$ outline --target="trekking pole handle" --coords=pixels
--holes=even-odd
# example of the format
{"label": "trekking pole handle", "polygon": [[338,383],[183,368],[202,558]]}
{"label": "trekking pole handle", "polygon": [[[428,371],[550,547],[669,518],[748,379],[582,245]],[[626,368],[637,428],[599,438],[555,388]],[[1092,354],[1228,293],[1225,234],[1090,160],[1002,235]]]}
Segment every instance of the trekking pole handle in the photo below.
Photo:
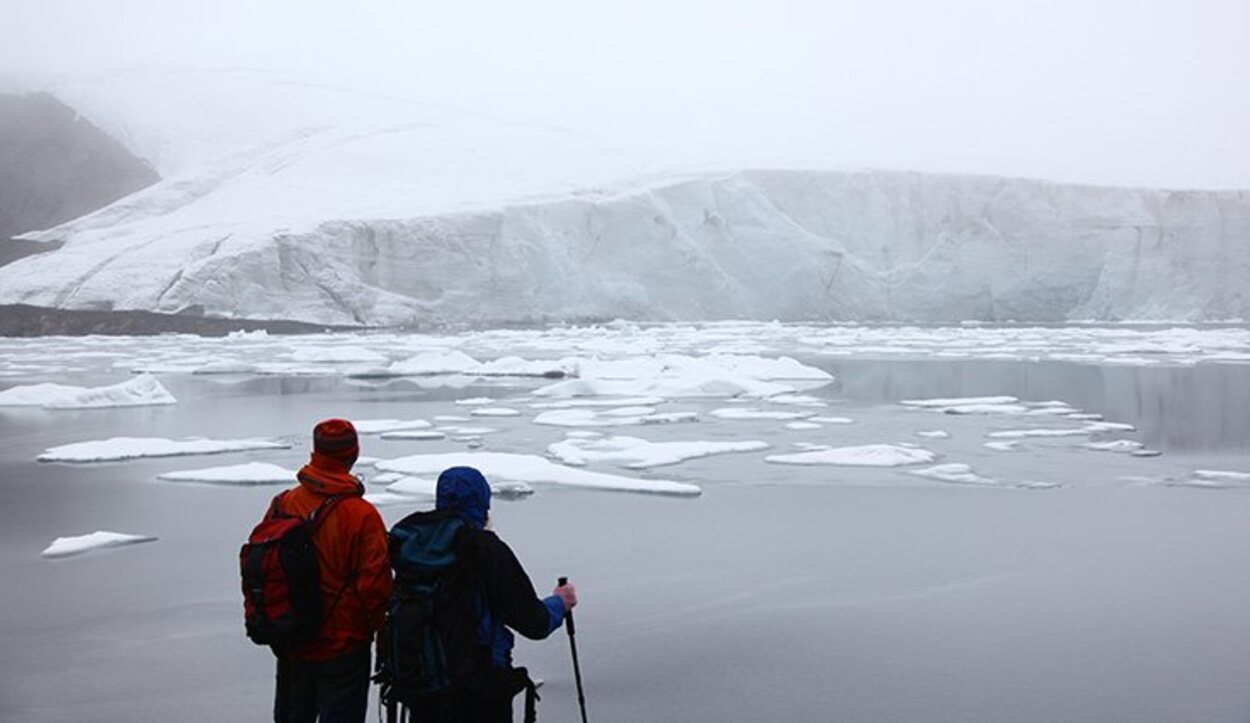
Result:
{"label": "trekking pole handle", "polygon": [[[564,616],[566,628],[570,636],[575,635],[575,629],[573,619],[572,610],[566,611]],[[563,586],[568,584],[568,577],[564,576],[558,577],[558,587]]]}

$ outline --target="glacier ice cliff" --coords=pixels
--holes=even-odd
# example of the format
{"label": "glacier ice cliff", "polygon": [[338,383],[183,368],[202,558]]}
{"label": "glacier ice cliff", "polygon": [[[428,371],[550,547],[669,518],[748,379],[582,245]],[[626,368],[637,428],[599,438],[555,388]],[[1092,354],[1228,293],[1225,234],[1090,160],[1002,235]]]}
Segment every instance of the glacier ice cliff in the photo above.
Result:
{"label": "glacier ice cliff", "polygon": [[117,249],[102,240],[77,245],[71,234],[64,248],[0,268],[0,301],[68,308],[140,309],[176,313],[191,309],[213,316],[374,325],[448,323],[488,324],[620,317],[651,320],[752,319],[890,321],[1226,320],[1250,317],[1250,302],[1242,282],[1250,271],[1250,193],[1194,192],[1081,187],[1038,181],[893,172],[746,171],[689,178],[623,191],[400,219],[326,220],[307,230],[220,237],[192,229],[165,229]]}

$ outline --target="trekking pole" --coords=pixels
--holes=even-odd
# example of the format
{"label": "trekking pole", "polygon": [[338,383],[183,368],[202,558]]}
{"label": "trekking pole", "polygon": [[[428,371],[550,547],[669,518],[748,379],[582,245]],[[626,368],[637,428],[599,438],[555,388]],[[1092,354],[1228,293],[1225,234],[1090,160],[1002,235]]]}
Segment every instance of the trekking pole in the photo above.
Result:
{"label": "trekking pole", "polygon": [[[569,638],[581,717],[582,723],[587,723],[587,718],[584,693],[575,639],[575,626],[572,611],[570,610],[565,613],[565,626]],[[557,586],[565,586],[568,582],[568,577],[559,577]]]}

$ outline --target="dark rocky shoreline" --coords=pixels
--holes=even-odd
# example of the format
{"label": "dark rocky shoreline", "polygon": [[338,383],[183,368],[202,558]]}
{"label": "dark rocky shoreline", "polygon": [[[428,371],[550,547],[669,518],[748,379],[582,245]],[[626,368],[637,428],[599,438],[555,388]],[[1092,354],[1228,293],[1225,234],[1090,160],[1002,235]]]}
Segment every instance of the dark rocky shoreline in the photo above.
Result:
{"label": "dark rocky shoreline", "polygon": [[0,305],[0,336],[7,337],[110,335],[152,335],[166,333],[187,333],[208,336],[223,336],[231,332],[262,330],[277,334],[319,333],[325,331],[350,331],[353,327],[329,326],[290,321],[266,321],[227,319],[178,314],[166,314],[138,311],[98,311],[54,309],[24,305]]}

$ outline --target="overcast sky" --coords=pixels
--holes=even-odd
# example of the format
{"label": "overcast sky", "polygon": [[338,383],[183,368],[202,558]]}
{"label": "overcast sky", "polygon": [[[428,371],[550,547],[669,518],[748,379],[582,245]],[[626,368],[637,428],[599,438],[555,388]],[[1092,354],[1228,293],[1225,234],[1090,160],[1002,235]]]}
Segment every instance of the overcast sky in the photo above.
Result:
{"label": "overcast sky", "polygon": [[256,68],[281,71],[625,139],[645,141],[712,163],[801,167],[882,167],[1032,176],[1062,180],[1156,186],[1250,188],[1250,2],[1243,0],[1012,2],[1008,0],[769,1],[594,0],[338,2],[239,0],[0,0],[0,76],[22,80],[106,74],[136,68]]}

